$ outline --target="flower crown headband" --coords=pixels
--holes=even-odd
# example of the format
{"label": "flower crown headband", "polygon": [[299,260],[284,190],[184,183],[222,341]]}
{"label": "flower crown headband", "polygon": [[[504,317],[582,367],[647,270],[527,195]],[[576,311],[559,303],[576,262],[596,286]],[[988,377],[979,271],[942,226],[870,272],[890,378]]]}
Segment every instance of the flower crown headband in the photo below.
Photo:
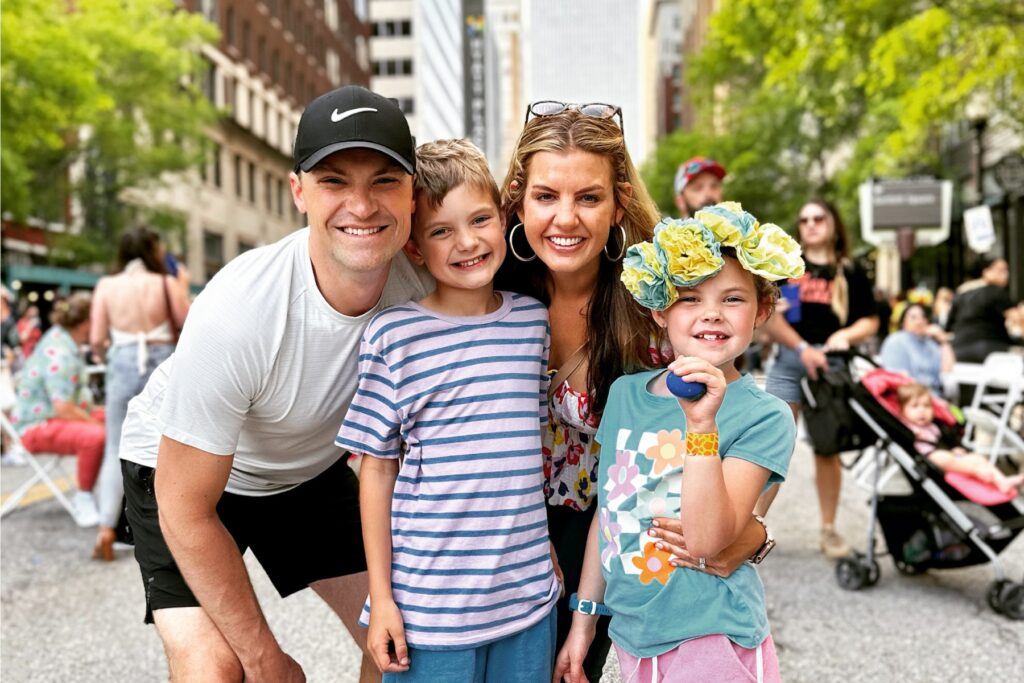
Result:
{"label": "flower crown headband", "polygon": [[666,310],[678,299],[678,287],[692,288],[718,273],[725,264],[720,249],[731,246],[743,268],[770,281],[799,277],[805,272],[799,244],[776,224],[761,224],[737,202],[723,202],[696,212],[693,218],[683,220],[666,218],[655,227],[653,240],[630,245],[623,262],[622,282],[640,305],[653,310]]}

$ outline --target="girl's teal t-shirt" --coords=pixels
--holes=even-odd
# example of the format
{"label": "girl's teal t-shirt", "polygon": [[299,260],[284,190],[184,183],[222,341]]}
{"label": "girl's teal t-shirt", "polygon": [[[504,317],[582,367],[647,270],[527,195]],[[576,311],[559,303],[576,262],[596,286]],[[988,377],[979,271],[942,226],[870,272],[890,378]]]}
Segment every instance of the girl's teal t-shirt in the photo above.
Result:
{"label": "girl's teal t-shirt", "polygon": [[[669,552],[659,551],[647,532],[654,517],[679,515],[686,419],[675,397],[650,394],[646,384],[664,369],[624,376],[613,384],[596,437],[601,446],[598,488],[600,557],[606,585],[605,604],[613,611],[609,632],[613,641],[635,657],[652,657],[673,649],[685,640],[720,633],[744,648],[755,648],[769,633],[762,583],[753,564],[745,563],[727,579],[668,564]],[[744,375],[729,384],[717,417],[720,457],[740,457],[770,470],[769,484],[784,481],[797,433],[788,404],[758,388],[750,375]]]}

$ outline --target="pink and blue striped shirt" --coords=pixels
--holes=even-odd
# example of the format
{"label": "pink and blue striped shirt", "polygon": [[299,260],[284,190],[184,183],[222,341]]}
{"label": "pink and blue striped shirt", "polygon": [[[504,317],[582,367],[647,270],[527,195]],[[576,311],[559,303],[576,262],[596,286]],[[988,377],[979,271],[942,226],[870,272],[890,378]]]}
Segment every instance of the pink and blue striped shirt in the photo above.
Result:
{"label": "pink and blue striped shirt", "polygon": [[[396,458],[404,452],[392,499],[392,590],[403,617],[409,646],[425,649],[461,649],[474,647],[523,631],[547,616],[560,592],[550,561],[542,471],[541,424],[546,422],[547,357],[550,339],[546,307],[531,298],[501,291],[502,303],[497,311],[480,317],[450,317],[411,303],[381,311],[368,325],[361,344],[358,389],[336,439],[337,446],[377,458]],[[360,621],[367,626],[370,606],[368,600]]]}

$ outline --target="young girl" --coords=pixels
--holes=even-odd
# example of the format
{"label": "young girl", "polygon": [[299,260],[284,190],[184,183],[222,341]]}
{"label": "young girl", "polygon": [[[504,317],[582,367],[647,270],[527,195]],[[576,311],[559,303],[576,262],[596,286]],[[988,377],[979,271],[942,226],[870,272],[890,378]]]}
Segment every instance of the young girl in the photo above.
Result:
{"label": "young girl", "polygon": [[[749,345],[755,328],[769,318],[778,295],[774,281],[803,273],[799,246],[776,225],[761,225],[736,203],[727,202],[696,212],[694,219],[661,221],[652,240],[634,245],[627,252],[622,279],[629,291],[666,331],[677,357],[668,368],[626,376],[613,383],[597,437],[601,445],[598,517],[592,527],[571,630],[556,663],[555,678],[582,681],[580,665],[592,640],[597,613],[611,613],[610,634],[617,652],[624,681],[779,680],[778,666],[768,626],[762,585],[752,564],[746,564],[726,579],[672,564],[668,549],[647,533],[652,517],[680,516],[688,552],[701,559],[711,557],[733,542],[752,514],[755,503],[767,485],[783,480],[794,445],[796,427],[786,403],[758,389],[750,376],[741,376],[733,364]],[[669,371],[686,381],[706,385],[705,393],[694,400],[676,399],[665,386]]]}
{"label": "young girl", "polygon": [[941,435],[938,425],[934,423],[935,414],[932,394],[926,386],[916,383],[901,385],[897,390],[901,413],[901,419],[914,435],[916,449],[944,472],[959,472],[992,485],[1005,494],[1019,489],[1024,482],[1024,474],[1006,476],[982,454],[969,452],[959,446],[949,449],[940,447]]}

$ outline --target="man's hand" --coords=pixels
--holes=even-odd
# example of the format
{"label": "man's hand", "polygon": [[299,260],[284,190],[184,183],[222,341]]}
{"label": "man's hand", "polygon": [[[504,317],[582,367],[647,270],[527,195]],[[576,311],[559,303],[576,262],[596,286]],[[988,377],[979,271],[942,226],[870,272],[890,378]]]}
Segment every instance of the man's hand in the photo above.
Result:
{"label": "man's hand", "polygon": [[[590,646],[595,634],[597,617],[593,616],[574,615],[574,623],[555,661],[552,683],[589,683],[583,669],[583,664]],[[580,626],[577,622],[577,616],[586,620],[586,626]]]}
{"label": "man's hand", "polygon": [[285,683],[305,683],[306,677],[300,665],[289,655],[279,649],[277,654],[273,657],[267,656],[260,657],[251,668],[243,667],[245,683],[274,683],[278,682]]}
{"label": "man's hand", "polygon": [[670,563],[676,566],[693,569],[724,578],[730,576],[762,546],[765,540],[763,528],[752,518],[735,542],[727,547],[714,557],[706,559],[704,569],[699,568],[698,559],[688,552],[683,534],[681,520],[677,518],[658,517],[654,519],[655,526],[647,531],[651,536],[658,539],[657,546],[670,552],[672,556]]}
{"label": "man's hand", "polygon": [[[401,613],[394,601],[371,602],[371,613],[367,639],[367,648],[376,665],[382,673],[396,673],[408,671],[410,662],[404,631],[404,624]],[[390,646],[394,644],[392,653]]]}

